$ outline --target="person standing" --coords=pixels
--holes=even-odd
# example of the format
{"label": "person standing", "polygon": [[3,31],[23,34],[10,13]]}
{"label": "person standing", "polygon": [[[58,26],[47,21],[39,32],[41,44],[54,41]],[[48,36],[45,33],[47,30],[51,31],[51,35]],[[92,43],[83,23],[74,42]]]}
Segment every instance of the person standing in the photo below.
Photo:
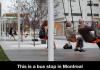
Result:
{"label": "person standing", "polygon": [[[78,51],[82,52],[86,51],[83,49],[84,44],[83,43],[83,35],[87,34],[85,33],[87,32],[83,31],[86,26],[87,26],[82,19],[79,19],[78,34],[77,37],[76,46],[74,50],[74,51]],[[82,35],[82,36],[81,37],[81,35]]]}
{"label": "person standing", "polygon": [[[39,37],[40,39],[47,40],[47,46],[48,44],[48,22],[46,21],[44,21],[40,28]],[[54,43],[54,50],[56,48],[55,41]],[[48,46],[47,47],[48,49]]]}
{"label": "person standing", "polygon": [[11,26],[9,33],[12,38],[13,36],[14,41],[15,40],[14,33],[12,32],[14,32],[12,27]]}

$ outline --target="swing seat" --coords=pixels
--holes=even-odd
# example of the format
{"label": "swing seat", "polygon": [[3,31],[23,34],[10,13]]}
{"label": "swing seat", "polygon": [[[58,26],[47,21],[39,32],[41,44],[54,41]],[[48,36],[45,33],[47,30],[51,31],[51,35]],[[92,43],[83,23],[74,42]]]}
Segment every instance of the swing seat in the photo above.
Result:
{"label": "swing seat", "polygon": [[100,38],[96,38],[93,42],[90,43],[96,43],[100,42]]}
{"label": "swing seat", "polygon": [[90,32],[92,30],[89,28],[82,28],[84,29],[80,29],[79,32],[84,40],[85,41],[89,43],[96,43],[100,49],[100,37],[93,37]]}
{"label": "swing seat", "polygon": [[90,29],[92,28],[87,27],[85,28],[80,28],[78,31],[84,40],[84,41],[92,43],[90,42],[94,42],[92,41],[96,40],[96,37],[95,37],[89,32],[94,30]]}
{"label": "swing seat", "polygon": [[71,35],[71,37],[69,41],[72,42],[76,42],[76,35],[74,34],[75,35]]}

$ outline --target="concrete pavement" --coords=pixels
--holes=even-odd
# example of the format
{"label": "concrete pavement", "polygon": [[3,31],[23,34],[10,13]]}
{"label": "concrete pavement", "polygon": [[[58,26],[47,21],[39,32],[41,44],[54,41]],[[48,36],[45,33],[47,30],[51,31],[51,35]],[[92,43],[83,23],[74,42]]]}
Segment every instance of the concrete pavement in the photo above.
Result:
{"label": "concrete pavement", "polygon": [[[100,61],[100,49],[88,48],[90,49],[86,49],[86,52],[77,52],[79,51],[75,52],[74,50],[69,50],[59,49],[55,49],[54,60],[57,61]],[[23,49],[25,50],[22,49],[20,50],[6,50],[6,54],[8,55],[8,59],[9,57],[11,61],[48,61],[48,50],[46,49],[29,49],[31,50],[27,49],[29,50],[25,49],[27,50]]]}
{"label": "concrete pavement", "polygon": [[[10,40],[12,41],[0,41],[0,43],[5,52],[10,60],[13,61],[48,61],[48,53],[47,44],[41,44],[41,41],[37,41],[36,44],[36,46],[34,46],[32,41],[31,40],[27,41],[25,41],[21,42],[21,46],[19,48],[17,44],[19,43],[16,41],[14,41]],[[63,49],[63,45],[67,42],[65,38],[63,37],[64,38],[58,37],[55,38],[56,48],[58,48],[54,50],[55,54],[54,52],[55,61],[100,61],[100,50],[96,44],[94,43],[88,43],[84,42],[84,50],[85,48],[86,52],[78,52],[78,51],[76,52],[73,50],[75,48],[75,44],[77,43],[71,43],[73,47],[74,48],[70,50],[68,48],[67,50]]]}

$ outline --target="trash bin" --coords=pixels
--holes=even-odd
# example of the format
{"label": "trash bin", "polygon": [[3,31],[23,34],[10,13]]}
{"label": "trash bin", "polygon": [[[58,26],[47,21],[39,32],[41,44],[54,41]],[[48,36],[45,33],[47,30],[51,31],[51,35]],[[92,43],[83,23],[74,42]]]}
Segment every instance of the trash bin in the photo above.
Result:
{"label": "trash bin", "polygon": [[41,44],[46,44],[46,40],[42,39],[41,40]]}

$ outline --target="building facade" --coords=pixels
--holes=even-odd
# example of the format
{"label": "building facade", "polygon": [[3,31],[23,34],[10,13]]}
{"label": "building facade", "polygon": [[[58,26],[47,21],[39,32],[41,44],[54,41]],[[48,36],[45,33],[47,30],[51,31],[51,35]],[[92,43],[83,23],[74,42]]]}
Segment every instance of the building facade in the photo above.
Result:
{"label": "building facade", "polygon": [[76,29],[77,30],[79,18],[80,20],[81,18],[85,21],[87,22],[85,23],[89,23],[91,26],[91,21],[93,21],[93,18],[100,18],[100,0],[55,0],[55,20],[56,22],[60,22],[61,24],[62,25],[63,25],[63,29],[62,29],[64,33],[64,24],[63,23],[65,22],[63,21],[69,20],[67,21],[72,21],[73,23],[74,29]]}
{"label": "building facade", "polygon": [[0,4],[0,18],[1,16],[1,2]]}

